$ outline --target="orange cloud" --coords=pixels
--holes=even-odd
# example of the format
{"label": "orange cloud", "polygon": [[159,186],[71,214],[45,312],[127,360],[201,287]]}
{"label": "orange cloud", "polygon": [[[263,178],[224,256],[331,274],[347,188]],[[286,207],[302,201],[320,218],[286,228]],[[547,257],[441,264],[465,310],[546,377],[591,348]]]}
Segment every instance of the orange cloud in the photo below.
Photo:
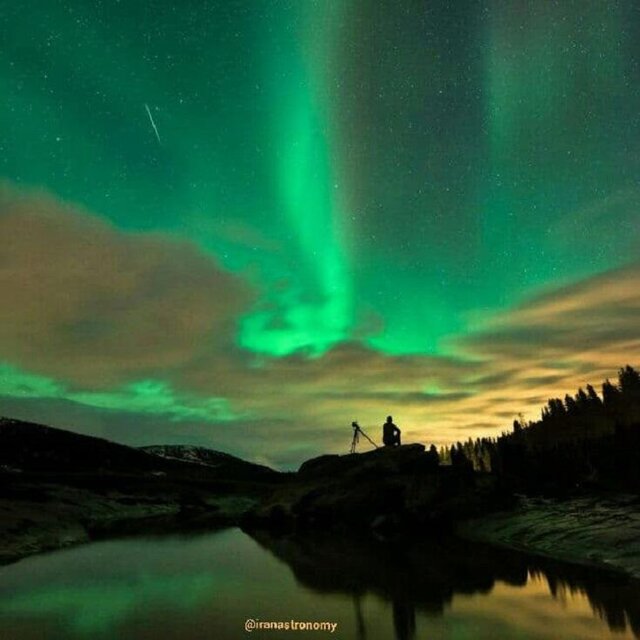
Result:
{"label": "orange cloud", "polygon": [[120,232],[105,221],[43,193],[25,193],[0,185],[0,236],[4,239],[0,262],[0,289],[3,295],[0,310],[0,358],[35,372],[57,377],[83,387],[108,387],[153,373],[181,367],[208,352],[213,353],[232,344],[236,317],[247,305],[250,296],[241,281],[222,270],[211,257],[203,254],[191,243],[177,241],[161,234]]}

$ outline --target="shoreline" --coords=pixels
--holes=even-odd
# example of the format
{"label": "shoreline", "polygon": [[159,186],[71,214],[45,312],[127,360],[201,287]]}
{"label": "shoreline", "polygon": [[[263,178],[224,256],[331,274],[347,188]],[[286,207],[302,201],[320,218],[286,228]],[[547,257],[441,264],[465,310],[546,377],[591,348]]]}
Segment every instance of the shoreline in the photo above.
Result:
{"label": "shoreline", "polygon": [[[568,546],[561,544],[561,540],[571,540],[572,531],[565,528],[565,518],[558,518],[557,513],[584,507],[585,503],[595,504],[601,516],[616,508],[634,509],[627,516],[640,527],[640,501],[637,496],[613,494],[585,496],[560,500],[520,497],[521,504],[511,511],[503,511],[459,522],[449,534],[462,541],[466,540],[519,553],[548,562],[588,569],[617,578],[640,581],[640,537],[635,537],[635,532],[620,528],[614,520],[610,526],[621,539],[631,535],[636,544],[630,549],[622,549],[624,561],[611,552],[610,540],[601,530],[586,527],[584,522],[580,523],[583,539],[588,539],[592,544],[568,551]],[[57,518],[55,527],[45,518],[38,527],[8,536],[4,534],[0,546],[0,568],[33,556],[62,550],[101,541],[129,537],[212,532],[217,530],[236,527],[241,528],[241,512],[195,509],[187,512],[176,509],[177,505],[166,505],[164,514],[153,509],[129,515],[90,521],[79,519],[65,521]],[[546,530],[534,527],[541,517],[545,519]],[[420,531],[413,530],[406,532],[409,540],[420,535]],[[600,555],[597,550],[610,549],[609,556]]]}
{"label": "shoreline", "polygon": [[593,568],[625,576],[630,579],[640,580],[640,497],[631,494],[597,493],[561,499],[534,498],[519,495],[519,503],[513,510],[497,512],[458,523],[455,529],[456,535],[471,541],[486,543],[556,561]]}
{"label": "shoreline", "polygon": [[75,535],[70,533],[70,529],[63,527],[59,530],[60,535],[45,539],[40,536],[34,537],[28,535],[10,541],[8,545],[0,539],[0,570],[4,567],[34,556],[51,553],[103,541],[129,537],[145,537],[206,532],[211,532],[228,528],[239,527],[238,520],[215,517],[195,517],[186,521],[178,513],[170,516],[158,515],[132,519],[125,519],[99,526],[87,528],[80,526],[74,526]]}
{"label": "shoreline", "polygon": [[257,496],[230,492],[222,494],[207,493],[203,490],[188,497],[175,490],[157,488],[153,494],[109,488],[101,493],[69,485],[29,483],[13,489],[17,495],[0,497],[0,567],[30,556],[124,535],[141,535],[177,531],[190,531],[238,525],[241,516],[258,502]]}

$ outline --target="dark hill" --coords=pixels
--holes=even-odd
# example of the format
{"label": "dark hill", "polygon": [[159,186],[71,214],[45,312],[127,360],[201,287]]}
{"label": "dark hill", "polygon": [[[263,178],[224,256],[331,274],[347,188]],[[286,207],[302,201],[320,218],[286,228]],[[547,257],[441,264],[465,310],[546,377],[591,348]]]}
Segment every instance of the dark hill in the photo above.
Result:
{"label": "dark hill", "polygon": [[0,466],[20,471],[47,472],[89,472],[108,471],[146,472],[157,470],[166,470],[167,464],[153,456],[142,451],[103,439],[79,434],[38,424],[5,418],[0,418]]}
{"label": "dark hill", "polygon": [[96,474],[101,473],[135,475],[157,474],[175,479],[185,477],[203,479],[237,480],[255,482],[274,480],[283,475],[265,466],[254,464],[224,453],[204,448],[175,445],[135,448],[98,438],[38,424],[0,417],[0,471],[65,474]]}
{"label": "dark hill", "polygon": [[208,448],[188,445],[153,445],[139,448],[144,452],[165,460],[174,460],[202,466],[214,470],[227,478],[235,478],[239,476],[246,479],[270,479],[280,474],[266,466],[248,462],[232,455]]}

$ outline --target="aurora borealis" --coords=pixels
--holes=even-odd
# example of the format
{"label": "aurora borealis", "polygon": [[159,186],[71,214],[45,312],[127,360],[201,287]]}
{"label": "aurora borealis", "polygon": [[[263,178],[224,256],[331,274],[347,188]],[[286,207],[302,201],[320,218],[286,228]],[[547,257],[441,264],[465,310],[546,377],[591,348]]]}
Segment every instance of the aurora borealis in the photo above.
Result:
{"label": "aurora borealis", "polygon": [[374,434],[390,412],[408,440],[441,443],[502,432],[519,412],[533,418],[546,399],[613,376],[622,364],[640,364],[640,12],[634,0],[494,1],[289,0],[125,2],[35,0],[2,7],[0,53],[1,123],[0,256],[0,412],[135,444],[182,442],[209,446],[279,466],[295,465],[313,454],[346,450],[354,418]]}

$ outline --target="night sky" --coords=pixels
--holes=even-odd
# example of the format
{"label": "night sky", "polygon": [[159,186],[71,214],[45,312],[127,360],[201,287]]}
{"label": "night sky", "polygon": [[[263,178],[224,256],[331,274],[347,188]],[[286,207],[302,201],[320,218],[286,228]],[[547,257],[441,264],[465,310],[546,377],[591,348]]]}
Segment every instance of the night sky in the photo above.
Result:
{"label": "night sky", "polygon": [[0,15],[0,238],[0,412],[134,444],[187,443],[209,446],[285,468],[319,453],[347,451],[355,418],[376,439],[386,415],[392,413],[406,440],[440,444],[505,431],[519,412],[533,419],[546,399],[613,376],[621,365],[640,365],[640,14],[636,0],[376,0],[67,1],[28,0],[3,6]]}

